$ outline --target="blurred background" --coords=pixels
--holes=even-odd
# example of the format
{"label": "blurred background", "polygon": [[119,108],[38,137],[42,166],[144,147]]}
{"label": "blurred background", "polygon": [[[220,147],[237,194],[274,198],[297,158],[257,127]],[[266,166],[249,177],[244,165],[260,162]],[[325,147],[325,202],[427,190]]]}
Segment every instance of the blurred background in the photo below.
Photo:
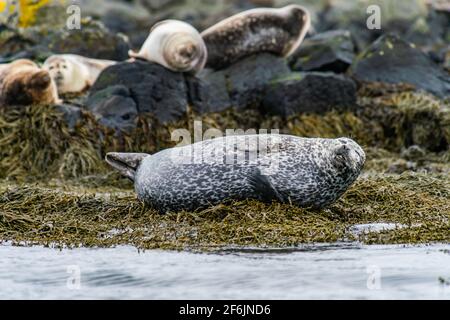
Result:
{"label": "blurred background", "polygon": [[[5,0],[0,2],[0,17],[2,23],[0,41],[2,45],[0,51],[2,57],[11,56],[33,44],[46,42],[35,35],[25,40],[29,44],[21,43],[15,38],[11,40],[12,44],[5,41],[16,34],[11,30],[17,27],[37,27],[54,31],[65,28],[68,16],[67,9],[70,5],[78,5],[81,10],[81,18],[86,23],[90,16],[94,21],[100,21],[111,34],[125,35],[125,42],[119,41],[118,46],[122,45],[123,49],[108,55],[110,59],[126,59],[127,46],[138,49],[147,36],[150,27],[158,21],[165,19],[179,19],[190,23],[201,31],[226,17],[241,11],[258,7],[279,7],[294,3],[301,4],[310,10],[313,23],[309,36],[329,30],[344,29],[351,32],[357,51],[361,50],[385,32],[394,32],[407,41],[413,42],[439,62],[449,61],[450,25],[449,14],[450,2],[446,0],[306,0],[73,0]],[[368,5],[378,5],[381,11],[381,29],[369,30],[366,25]],[[91,52],[90,56],[97,56],[96,52]],[[13,13],[18,8],[19,13]]]}

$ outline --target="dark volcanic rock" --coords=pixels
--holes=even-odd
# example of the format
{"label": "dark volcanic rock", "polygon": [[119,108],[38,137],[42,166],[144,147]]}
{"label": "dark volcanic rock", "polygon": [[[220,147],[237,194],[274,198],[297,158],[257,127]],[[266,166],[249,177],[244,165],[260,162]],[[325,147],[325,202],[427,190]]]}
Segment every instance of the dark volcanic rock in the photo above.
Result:
{"label": "dark volcanic rock", "polygon": [[253,106],[260,104],[267,85],[274,79],[290,72],[285,60],[279,57],[266,53],[251,56],[241,60],[227,68],[223,70],[206,73],[200,76],[206,84],[204,86],[210,94],[209,104],[211,105],[211,111],[220,111],[230,107],[234,107],[241,109]]}
{"label": "dark volcanic rock", "polygon": [[131,96],[131,92],[128,88],[122,85],[114,85],[101,90],[100,90],[91,95],[86,102],[86,106],[98,117],[100,123],[109,127],[126,130],[133,128],[135,124],[134,120],[138,114],[136,103]]}
{"label": "dark volcanic rock", "polygon": [[294,73],[286,77],[274,81],[268,89],[263,102],[263,109],[266,113],[284,116],[287,116],[303,112],[324,113],[333,109],[344,109],[353,107],[356,103],[356,85],[354,81],[344,76],[331,73],[322,73],[312,72],[310,73]]}
{"label": "dark volcanic rock", "polygon": [[224,77],[220,77],[216,79],[213,77],[208,79],[209,82],[196,77],[186,76],[186,81],[188,92],[188,100],[195,111],[201,114],[211,112],[219,112],[231,107],[231,100],[226,88],[226,82]]}
{"label": "dark volcanic rock", "polygon": [[[411,40],[430,40],[434,41],[432,33],[427,20],[430,11],[424,0],[398,0],[394,1],[388,0],[355,1],[341,0],[329,1],[323,6],[323,10],[319,13],[320,21],[315,25],[319,32],[328,30],[343,29],[350,30],[358,48],[365,48],[382,35],[388,33],[395,33],[401,35],[402,38],[411,37]],[[369,25],[378,19],[369,19],[374,17],[375,9],[379,9],[380,17],[380,26]]]}
{"label": "dark volcanic rock", "polygon": [[[134,62],[123,62],[105,69],[101,74],[92,88],[88,101],[89,105],[92,110],[101,110],[102,115],[108,112],[108,107],[113,105],[107,90],[115,91],[115,96],[121,104],[131,104],[133,100],[138,113],[152,113],[160,122],[165,123],[179,119],[186,114],[188,103],[188,95],[186,82],[183,74],[173,72],[157,64],[144,61],[136,61]],[[116,91],[120,87],[120,94]]]}
{"label": "dark volcanic rock", "polygon": [[99,115],[102,123],[115,128],[126,128],[133,126],[137,113],[151,113],[161,124],[178,120],[186,116],[187,106],[192,106],[196,113],[219,112],[232,107],[239,109],[254,108],[274,114],[288,115],[300,112],[325,112],[333,108],[350,107],[356,103],[356,85],[351,79],[331,73],[291,73],[284,59],[266,53],[244,59],[224,70],[218,71],[203,70],[199,78],[184,74],[173,72],[157,64],[139,60],[134,62],[124,62],[110,67],[103,71],[92,88],[86,104],[90,110]]}
{"label": "dark volcanic rock", "polygon": [[299,48],[289,59],[289,64],[292,70],[299,71],[331,71],[337,73],[344,73],[352,63],[355,55],[355,46],[350,32],[346,30],[334,30],[318,34],[305,40]]}
{"label": "dark volcanic rock", "polygon": [[413,45],[404,41],[393,35],[387,35],[381,37],[376,41],[364,52],[357,58],[351,67],[350,72],[356,79],[364,81],[372,81],[392,83],[408,83],[427,91],[439,97],[445,97],[450,95],[450,74],[434,62],[426,55],[419,50]]}

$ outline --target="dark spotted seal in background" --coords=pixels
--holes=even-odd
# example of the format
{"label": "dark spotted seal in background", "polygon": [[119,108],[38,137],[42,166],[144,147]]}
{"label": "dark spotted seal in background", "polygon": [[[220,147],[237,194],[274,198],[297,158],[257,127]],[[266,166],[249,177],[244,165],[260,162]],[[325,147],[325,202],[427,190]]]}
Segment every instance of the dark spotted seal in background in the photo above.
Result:
{"label": "dark spotted seal in background", "polygon": [[230,17],[209,28],[201,33],[206,45],[208,52],[207,68],[216,69],[222,69],[242,58],[256,53],[265,52],[269,52],[280,56],[287,57],[295,51],[303,40],[310,26],[310,15],[306,9],[297,5],[290,5],[279,9],[267,8],[259,8],[246,11]]}
{"label": "dark spotted seal in background", "polygon": [[186,146],[167,149],[153,155],[130,153],[107,153],[106,160],[109,164],[134,181],[138,198],[161,212],[200,209],[229,200],[255,199],[266,202],[275,201],[295,204],[299,206],[321,208],[331,204],[339,198],[358,177],[365,161],[364,151],[356,142],[347,138],[334,139],[302,138],[286,135],[244,135],[212,139]]}

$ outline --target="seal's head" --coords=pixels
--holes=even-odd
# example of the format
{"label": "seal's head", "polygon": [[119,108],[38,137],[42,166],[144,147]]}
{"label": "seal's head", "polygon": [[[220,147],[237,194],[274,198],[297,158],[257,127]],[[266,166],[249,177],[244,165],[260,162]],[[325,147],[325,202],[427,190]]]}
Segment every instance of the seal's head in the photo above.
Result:
{"label": "seal's head", "polygon": [[73,63],[64,57],[58,56],[49,57],[44,63],[43,66],[43,70],[47,70],[57,86],[58,92],[63,93],[65,92],[65,87],[70,83],[68,82],[73,81],[73,76],[75,72]]}
{"label": "seal's head", "polygon": [[311,26],[311,20],[309,11],[305,8],[299,5],[289,5],[279,9],[285,17],[285,24],[286,30],[288,30],[292,37],[285,46],[285,50],[283,51],[282,56],[287,57],[294,53],[298,48],[302,42]]}
{"label": "seal's head", "polygon": [[[320,208],[329,205],[335,201],[350,187],[360,174],[363,168],[365,161],[365,154],[362,148],[354,141],[348,138],[341,138],[337,139],[320,139],[320,143],[310,149],[305,157],[312,160],[313,165],[306,169],[310,173],[317,192],[318,198],[311,201],[311,205]],[[301,163],[308,163],[304,159]]]}
{"label": "seal's head", "polygon": [[123,176],[128,178],[133,181],[135,180],[135,174],[140,165],[142,160],[150,154],[142,153],[122,153],[112,152],[106,154],[105,161],[115,169],[119,171]]}
{"label": "seal's head", "polygon": [[49,104],[59,102],[56,86],[48,72],[39,68],[35,63],[29,60],[22,59],[11,63],[2,76],[2,87],[1,91],[2,101],[5,105],[20,105],[43,104]]}
{"label": "seal's head", "polygon": [[335,168],[340,170],[349,172],[358,176],[364,165],[365,161],[365,154],[363,150],[356,142],[351,139],[346,138],[333,139],[333,146],[331,149],[331,161]]}
{"label": "seal's head", "polygon": [[169,49],[163,50],[165,59],[170,65],[173,69],[182,72],[187,72],[193,67],[193,63],[196,58],[199,49],[197,47],[190,37],[186,34],[187,35],[175,35],[168,39],[164,46]]}
{"label": "seal's head", "polygon": [[197,73],[203,69],[207,58],[207,50],[203,39],[195,28],[185,22],[174,20],[166,20],[160,22],[153,26],[148,37],[144,43],[139,53],[129,52],[130,58],[140,58],[152,62],[156,62],[173,71],[180,72],[186,72]]}

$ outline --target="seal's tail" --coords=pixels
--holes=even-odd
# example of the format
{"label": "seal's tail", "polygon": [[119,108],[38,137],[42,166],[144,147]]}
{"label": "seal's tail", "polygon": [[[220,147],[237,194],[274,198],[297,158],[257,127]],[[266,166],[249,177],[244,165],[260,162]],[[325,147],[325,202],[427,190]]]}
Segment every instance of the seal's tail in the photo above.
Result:
{"label": "seal's tail", "polygon": [[139,167],[143,159],[151,155],[144,153],[123,153],[111,152],[106,154],[105,161],[110,165],[117,170],[124,176],[128,178],[133,181],[135,176],[136,171]]}

